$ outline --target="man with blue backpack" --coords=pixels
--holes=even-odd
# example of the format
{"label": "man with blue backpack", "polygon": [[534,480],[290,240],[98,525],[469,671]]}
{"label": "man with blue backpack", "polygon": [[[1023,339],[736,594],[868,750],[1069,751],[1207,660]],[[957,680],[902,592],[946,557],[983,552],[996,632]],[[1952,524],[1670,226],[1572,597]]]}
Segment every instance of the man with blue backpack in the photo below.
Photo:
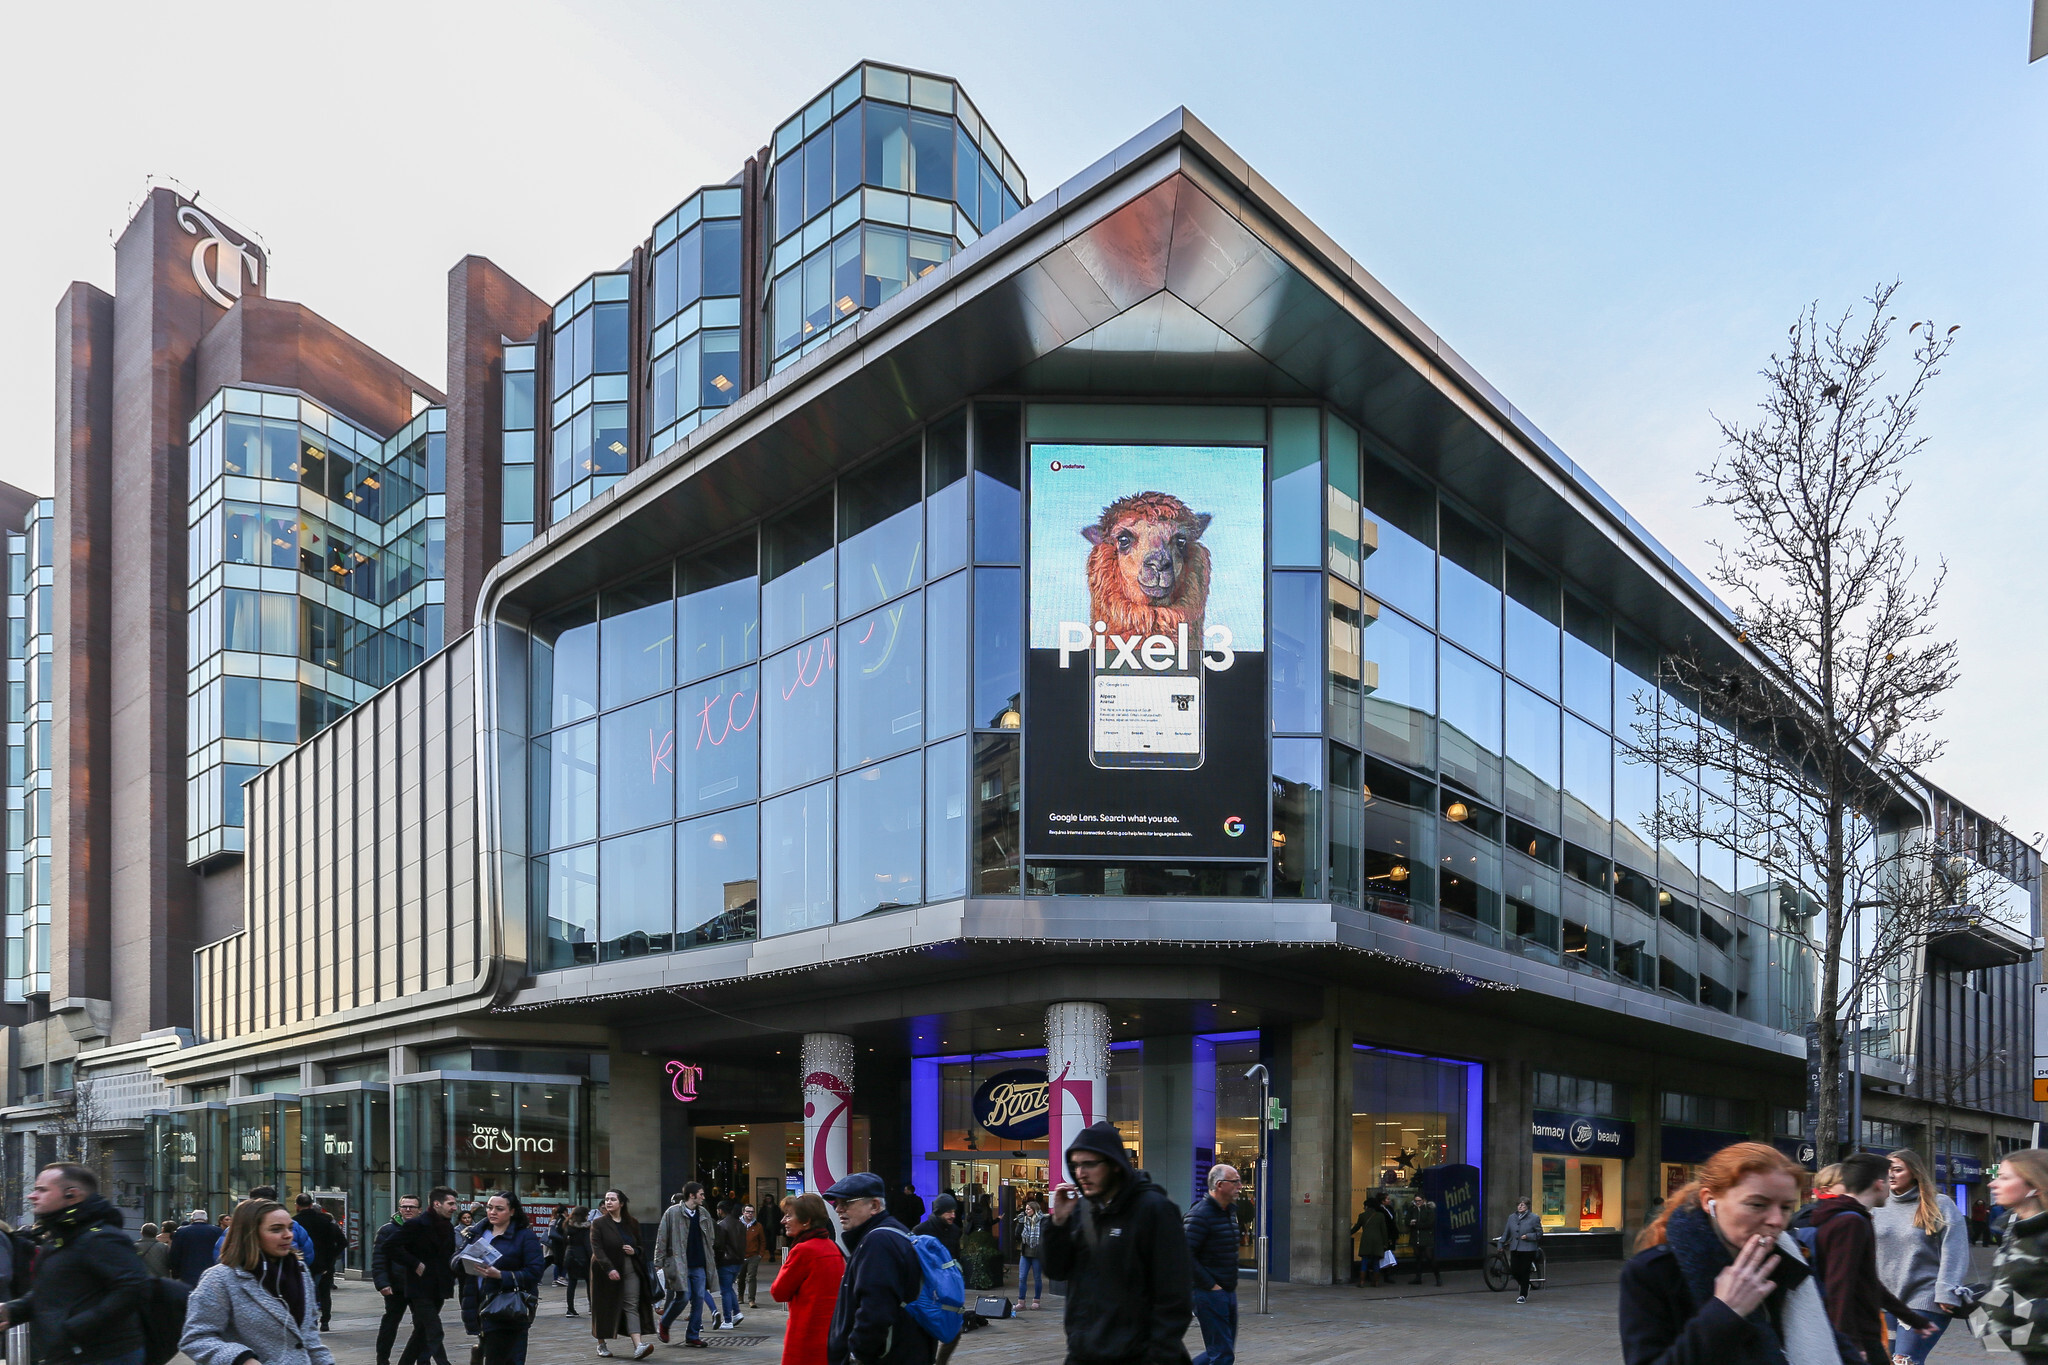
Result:
{"label": "man with blue backpack", "polygon": [[846,1176],[823,1193],[837,1213],[847,1259],[828,1335],[827,1356],[830,1365],[931,1365],[941,1345],[958,1340],[964,1307],[964,1280],[950,1252],[932,1236],[915,1236],[887,1211],[885,1182],[869,1172]]}

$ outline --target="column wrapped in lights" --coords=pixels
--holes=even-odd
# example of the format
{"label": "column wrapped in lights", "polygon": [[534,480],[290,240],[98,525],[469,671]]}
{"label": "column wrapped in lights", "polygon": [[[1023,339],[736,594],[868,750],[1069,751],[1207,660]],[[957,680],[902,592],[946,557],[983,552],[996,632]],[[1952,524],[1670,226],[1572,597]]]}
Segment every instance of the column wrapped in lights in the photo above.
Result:
{"label": "column wrapped in lights", "polygon": [[1096,1002],[1060,1002],[1048,1006],[1046,1020],[1049,1121],[1048,1150],[1054,1183],[1067,1178],[1063,1153],[1083,1128],[1107,1118],[1111,1029],[1108,1008]]}
{"label": "column wrapped in lights", "polygon": [[855,1044],[850,1036],[834,1033],[805,1034],[800,1057],[804,1096],[805,1158],[805,1187],[810,1192],[821,1193],[849,1173],[850,1115],[854,1080]]}

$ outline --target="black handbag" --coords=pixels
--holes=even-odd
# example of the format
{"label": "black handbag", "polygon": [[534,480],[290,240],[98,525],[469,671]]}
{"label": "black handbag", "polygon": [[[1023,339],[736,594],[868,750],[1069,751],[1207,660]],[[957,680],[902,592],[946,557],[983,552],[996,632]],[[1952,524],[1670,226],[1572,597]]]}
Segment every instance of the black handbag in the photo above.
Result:
{"label": "black handbag", "polygon": [[484,1301],[479,1313],[480,1322],[489,1327],[500,1328],[527,1326],[532,1321],[536,1308],[536,1297],[510,1287],[499,1290]]}

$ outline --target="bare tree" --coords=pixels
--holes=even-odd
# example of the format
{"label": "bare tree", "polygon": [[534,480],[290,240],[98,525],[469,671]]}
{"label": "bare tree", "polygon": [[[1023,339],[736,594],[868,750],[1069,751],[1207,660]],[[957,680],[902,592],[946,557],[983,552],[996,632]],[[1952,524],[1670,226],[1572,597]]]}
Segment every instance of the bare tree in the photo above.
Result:
{"label": "bare tree", "polygon": [[111,1189],[111,1143],[113,1135],[102,1105],[95,1094],[95,1081],[80,1077],[61,1109],[43,1121],[40,1131],[54,1140],[55,1160],[72,1162],[95,1171]]}
{"label": "bare tree", "polygon": [[[1739,858],[1745,895],[1764,904],[1764,918],[1807,921],[1820,969],[1812,1046],[1820,1077],[1841,1075],[1845,1024],[1881,976],[1892,975],[1967,902],[1974,865],[1951,857],[1940,832],[1921,825],[1909,801],[1911,771],[1937,758],[1941,744],[1927,731],[1957,673],[1955,648],[1932,629],[1945,565],[1924,576],[1898,530],[1907,464],[1926,444],[1914,431],[1921,399],[1952,345],[1953,331],[1913,322],[1910,361],[1901,380],[1890,385],[1881,364],[1895,328],[1893,283],[1872,291],[1864,314],[1822,324],[1811,307],[1790,327],[1785,350],[1770,359],[1761,411],[1748,423],[1721,421],[1724,452],[1704,474],[1708,503],[1731,514],[1738,537],[1716,544],[1714,578],[1729,600],[1746,653],[1689,645],[1660,665],[1661,692],[1637,727],[1645,760],[1671,771],[1701,770],[1704,800],[1668,799],[1650,818],[1658,838],[1725,847]],[[1819,1086],[1816,1140],[1823,1163],[1836,1157],[1839,1088]],[[1850,963],[1852,918],[1868,907],[1860,955]]]}

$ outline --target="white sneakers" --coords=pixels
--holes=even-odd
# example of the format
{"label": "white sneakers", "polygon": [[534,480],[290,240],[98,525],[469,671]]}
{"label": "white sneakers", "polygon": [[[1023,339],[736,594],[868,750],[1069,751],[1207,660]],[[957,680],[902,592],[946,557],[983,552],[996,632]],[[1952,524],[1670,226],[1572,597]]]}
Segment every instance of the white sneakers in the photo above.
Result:
{"label": "white sneakers", "polygon": [[723,1330],[727,1331],[735,1329],[746,1316],[745,1311],[741,1311],[729,1320],[721,1320],[714,1324],[714,1330]]}

